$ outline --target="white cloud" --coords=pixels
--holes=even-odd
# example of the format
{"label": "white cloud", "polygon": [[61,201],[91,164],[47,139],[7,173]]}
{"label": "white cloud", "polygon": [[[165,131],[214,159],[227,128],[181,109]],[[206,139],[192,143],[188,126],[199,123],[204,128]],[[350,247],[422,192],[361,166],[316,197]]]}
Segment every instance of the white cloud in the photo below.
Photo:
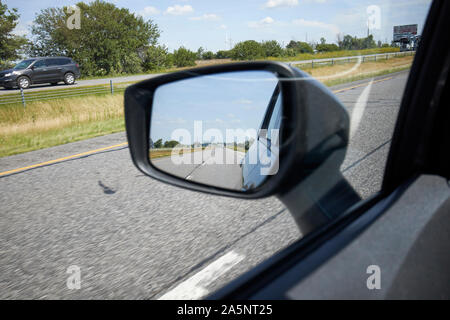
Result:
{"label": "white cloud", "polygon": [[253,102],[253,101],[246,99],[241,99],[234,102],[236,104],[252,104]]}
{"label": "white cloud", "polygon": [[142,10],[138,12],[141,15],[145,17],[146,17],[159,14],[160,12],[161,11],[156,8],[151,6],[147,6]]}
{"label": "white cloud", "polygon": [[258,21],[252,21],[248,22],[248,26],[251,28],[260,28],[267,27],[274,24],[272,23],[275,23],[275,20],[269,16]]}
{"label": "white cloud", "polygon": [[340,31],[337,25],[331,24],[326,23],[318,21],[301,19],[297,19],[293,21],[293,25],[304,27],[309,27],[316,28],[327,29],[333,33],[333,34],[337,34],[341,32]]}
{"label": "white cloud", "polygon": [[178,5],[174,5],[176,6],[170,6],[166,9],[165,13],[167,14],[174,15],[181,15],[188,14],[194,12],[194,10],[191,5],[182,5],[184,6]]}
{"label": "white cloud", "polygon": [[175,119],[171,119],[167,121],[169,124],[173,124],[178,125],[185,124],[187,121],[184,119],[179,117]]}
{"label": "white cloud", "polygon": [[220,17],[218,15],[214,14],[203,14],[202,16],[192,17],[188,19],[196,21],[202,20],[209,21],[216,21],[220,19]]}
{"label": "white cloud", "polygon": [[265,3],[264,8],[288,7],[297,6],[298,4],[298,0],[269,0]]}

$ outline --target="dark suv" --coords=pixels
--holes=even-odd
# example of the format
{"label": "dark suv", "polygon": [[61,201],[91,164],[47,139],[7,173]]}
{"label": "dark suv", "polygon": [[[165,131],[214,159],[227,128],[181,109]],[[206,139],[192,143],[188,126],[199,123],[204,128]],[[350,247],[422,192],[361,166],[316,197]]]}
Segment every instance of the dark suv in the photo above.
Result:
{"label": "dark suv", "polygon": [[61,81],[68,85],[74,84],[76,79],[80,77],[79,65],[70,58],[64,57],[41,57],[39,58],[32,58],[24,60],[11,69],[0,71],[0,86],[7,88],[19,87],[25,89],[33,84],[46,83],[50,83],[54,85]]}

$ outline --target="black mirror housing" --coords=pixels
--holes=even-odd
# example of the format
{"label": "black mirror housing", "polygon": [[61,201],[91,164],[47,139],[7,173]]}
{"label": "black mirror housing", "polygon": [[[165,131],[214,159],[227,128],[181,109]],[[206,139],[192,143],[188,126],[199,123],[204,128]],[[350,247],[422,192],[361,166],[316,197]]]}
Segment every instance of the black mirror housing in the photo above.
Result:
{"label": "black mirror housing", "polygon": [[[346,111],[330,90],[303,72],[286,64],[268,61],[258,61],[226,64],[197,68],[163,75],[138,83],[127,88],[125,92],[125,122],[130,151],[133,162],[143,173],[161,181],[184,188],[214,194],[249,199],[254,199],[279,194],[283,194],[304,179],[338,149],[344,154],[348,142],[349,118]],[[277,76],[280,84],[283,101],[283,128],[281,133],[282,137],[279,152],[279,169],[277,174],[270,176],[264,184],[247,192],[242,192],[210,186],[178,178],[162,171],[151,164],[148,157],[150,120],[154,93],[159,86],[176,81],[201,76],[228,72],[261,70],[271,72]]]}

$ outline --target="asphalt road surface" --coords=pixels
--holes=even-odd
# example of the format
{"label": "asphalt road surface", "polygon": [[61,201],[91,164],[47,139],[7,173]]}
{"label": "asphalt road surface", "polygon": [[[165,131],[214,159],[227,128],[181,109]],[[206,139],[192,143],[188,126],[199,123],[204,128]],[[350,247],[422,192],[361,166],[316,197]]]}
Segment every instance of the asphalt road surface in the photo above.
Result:
{"label": "asphalt road surface", "polygon": [[243,152],[235,151],[225,147],[214,146],[201,151],[194,152],[154,159],[152,161],[153,165],[162,171],[167,172],[173,175],[189,180],[213,186],[234,190],[242,190],[242,184],[243,180],[242,169],[239,165],[245,156]]}
{"label": "asphalt road surface", "polygon": [[[127,146],[119,145],[117,147],[12,174],[0,176],[0,298],[64,298],[127,298],[132,299],[199,298],[215,290],[301,237],[292,219],[281,203],[274,197],[258,200],[242,200],[208,195],[170,186],[144,176],[132,165]],[[407,71],[376,79],[369,85],[367,80],[332,88],[350,112],[352,121],[352,139],[342,171],[361,195],[366,197],[379,189],[401,97],[407,78]],[[0,172],[125,142],[124,133],[120,133],[0,159]]]}

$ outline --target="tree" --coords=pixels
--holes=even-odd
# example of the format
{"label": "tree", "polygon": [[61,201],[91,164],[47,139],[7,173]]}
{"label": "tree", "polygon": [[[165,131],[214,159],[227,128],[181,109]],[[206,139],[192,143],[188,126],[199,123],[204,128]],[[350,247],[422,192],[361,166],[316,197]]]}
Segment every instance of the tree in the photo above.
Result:
{"label": "tree", "polygon": [[141,16],[137,16],[126,8],[117,8],[114,4],[96,0],[87,4],[79,1],[76,6],[80,9],[81,29],[69,29],[66,22],[73,13],[69,13],[67,7],[59,8],[49,8],[42,10],[35,18],[32,29],[34,40],[30,48],[30,54],[39,56],[54,55],[65,55],[74,58],[81,66],[82,75],[95,75],[138,72],[142,69],[142,60],[138,54],[143,48],[156,45],[160,32],[157,25],[150,20],[145,21]]}
{"label": "tree", "polygon": [[312,46],[305,42],[291,40],[287,46],[285,47],[288,49],[292,49],[297,53],[307,53],[311,54],[314,52]]}
{"label": "tree", "polygon": [[196,53],[196,58],[197,60],[201,60],[203,55],[205,51],[203,47],[199,47],[199,48]]}
{"label": "tree", "polygon": [[202,58],[204,60],[209,60],[214,59],[214,55],[215,56],[213,52],[211,51],[207,51],[203,53]]}
{"label": "tree", "polygon": [[326,39],[323,37],[321,37],[320,40],[320,44],[322,45],[326,44]]}
{"label": "tree", "polygon": [[156,71],[161,70],[170,66],[168,58],[168,48],[163,45],[159,45],[157,46],[152,46],[148,47],[145,53],[143,60],[143,67],[144,71]]}
{"label": "tree", "polygon": [[345,35],[342,40],[338,42],[339,48],[343,50],[360,50],[365,49],[374,48],[377,46],[373,38],[373,35],[369,35],[368,37],[362,38],[353,37],[350,35]]}
{"label": "tree", "polygon": [[190,50],[183,47],[178,48],[180,49],[174,51],[173,56],[173,62],[175,66],[180,67],[194,66],[197,64],[195,63],[196,57],[196,53],[191,51]]}
{"label": "tree", "polygon": [[17,26],[19,17],[20,17],[15,8],[9,10],[6,4],[5,5],[0,2],[0,66],[3,68],[9,66],[13,60],[19,59],[21,50],[27,42],[26,37],[18,36],[12,33],[16,26]]}
{"label": "tree", "polygon": [[272,41],[265,41],[261,43],[261,44],[263,51],[264,57],[280,57],[282,54],[283,49],[282,48],[279,43],[275,40],[270,40]]}
{"label": "tree", "polygon": [[176,147],[179,143],[180,142],[173,140],[169,140],[171,141],[166,141],[164,144],[164,148],[172,148]]}
{"label": "tree", "polygon": [[369,35],[368,37],[364,38],[363,39],[362,48],[360,49],[365,49],[376,48],[376,43],[373,38],[373,35]]}
{"label": "tree", "polygon": [[234,46],[232,50],[232,54],[231,55],[233,60],[255,60],[255,59],[264,57],[264,52],[261,44],[253,40],[246,40],[248,41],[240,42]]}
{"label": "tree", "polygon": [[217,51],[217,52],[215,56],[216,59],[222,59],[231,58],[231,51],[227,50],[221,50]]}
{"label": "tree", "polygon": [[316,50],[319,52],[327,52],[338,51],[339,49],[339,47],[335,44],[328,44],[324,43],[326,44],[319,44],[316,46]]}
{"label": "tree", "polygon": [[155,143],[154,141],[154,148],[161,148],[162,146],[162,139],[158,139]]}
{"label": "tree", "polygon": [[294,49],[288,48],[284,48],[282,52],[282,56],[287,57],[294,57],[296,55],[296,51]]}

